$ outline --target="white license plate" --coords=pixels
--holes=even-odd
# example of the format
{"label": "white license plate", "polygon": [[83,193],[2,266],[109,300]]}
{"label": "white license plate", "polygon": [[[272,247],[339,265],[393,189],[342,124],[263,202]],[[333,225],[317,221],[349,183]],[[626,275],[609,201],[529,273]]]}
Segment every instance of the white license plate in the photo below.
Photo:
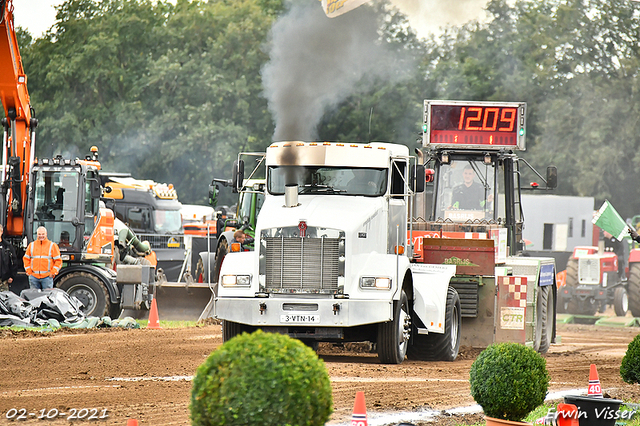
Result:
{"label": "white license plate", "polygon": [[280,316],[280,323],[288,323],[309,324],[320,323],[320,316],[317,314],[285,314]]}

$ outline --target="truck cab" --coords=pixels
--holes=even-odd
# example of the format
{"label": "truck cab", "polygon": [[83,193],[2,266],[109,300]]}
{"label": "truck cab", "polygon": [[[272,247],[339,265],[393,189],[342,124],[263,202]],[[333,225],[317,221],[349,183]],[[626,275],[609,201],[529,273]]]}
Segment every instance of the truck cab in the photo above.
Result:
{"label": "truck cab", "polygon": [[401,363],[409,349],[414,301],[419,300],[420,307],[415,311],[423,332],[446,337],[442,359],[454,359],[457,354],[457,328],[459,314],[457,294],[448,292],[448,281],[454,271],[452,267],[424,268],[414,272],[411,268],[411,246],[407,238],[408,216],[416,191],[423,188],[424,172],[416,157],[410,155],[407,146],[387,143],[351,144],[294,141],[273,143],[266,151],[266,193],[256,227],[255,251],[228,254],[222,263],[216,301],[216,314],[223,322],[223,335],[226,340],[243,331],[258,328],[287,334],[314,346],[319,342],[374,341],[382,363]]}

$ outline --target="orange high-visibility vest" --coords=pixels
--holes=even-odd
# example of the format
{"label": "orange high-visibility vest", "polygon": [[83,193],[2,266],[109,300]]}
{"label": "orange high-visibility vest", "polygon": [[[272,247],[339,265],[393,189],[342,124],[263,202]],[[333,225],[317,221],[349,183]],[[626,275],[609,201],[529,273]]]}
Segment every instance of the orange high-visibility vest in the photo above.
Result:
{"label": "orange high-visibility vest", "polygon": [[23,257],[24,265],[27,275],[32,275],[37,278],[44,278],[49,276],[53,277],[58,274],[62,265],[62,261],[58,245],[47,239],[43,241],[33,241],[27,248]]}

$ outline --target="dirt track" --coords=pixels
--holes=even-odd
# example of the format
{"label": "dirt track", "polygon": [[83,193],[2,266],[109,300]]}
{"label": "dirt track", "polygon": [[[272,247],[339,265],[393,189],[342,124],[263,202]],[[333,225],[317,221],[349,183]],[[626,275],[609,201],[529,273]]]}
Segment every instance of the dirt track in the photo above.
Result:
{"label": "dirt track", "polygon": [[[0,370],[0,424],[17,424],[6,417],[15,413],[12,409],[26,409],[28,419],[20,424],[71,425],[67,417],[74,412],[86,418],[72,424],[126,425],[129,418],[138,419],[141,425],[189,425],[190,377],[213,349],[222,344],[219,324],[195,328],[152,330],[146,329],[130,330],[118,329],[77,331],[69,330],[41,335],[33,332],[0,331],[0,357],[3,361]],[[468,376],[469,368],[478,351],[467,348],[454,363],[405,361],[402,365],[380,365],[375,355],[356,348],[351,351],[323,345],[318,352],[326,363],[333,387],[334,409],[330,425],[349,424],[356,390],[365,391],[367,409],[370,416],[378,412],[432,409],[440,410],[475,404],[469,393]],[[560,325],[558,333],[562,342],[552,346],[546,357],[551,379],[550,391],[587,388],[590,363],[596,363],[603,389],[613,397],[636,402],[640,401],[640,386],[623,384],[619,376],[619,366],[628,344],[640,330],[636,328],[615,328],[580,325]],[[438,419],[438,424],[474,424],[482,417],[478,414]],[[44,413],[54,415],[55,411],[68,413],[49,420],[37,420]],[[101,420],[85,420],[91,414],[109,416]],[[84,412],[83,408],[95,411]]]}

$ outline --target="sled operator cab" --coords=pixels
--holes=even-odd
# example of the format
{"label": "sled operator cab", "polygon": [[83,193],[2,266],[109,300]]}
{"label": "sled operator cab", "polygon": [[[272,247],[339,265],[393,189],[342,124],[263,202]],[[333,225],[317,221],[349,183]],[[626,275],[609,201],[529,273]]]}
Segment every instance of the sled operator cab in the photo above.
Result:
{"label": "sled operator cab", "polygon": [[[423,112],[423,143],[427,181],[426,201],[415,203],[426,210],[416,213],[412,238],[417,246],[418,262],[456,264],[456,275],[450,282],[461,296],[462,330],[461,345],[483,346],[498,341],[517,341],[531,345],[535,350],[544,353],[555,338],[555,303],[557,291],[555,280],[555,262],[554,258],[522,256],[525,246],[522,233],[525,221],[521,201],[522,191],[549,190],[557,187],[557,168],[549,165],[545,178],[518,154],[525,150],[526,122],[526,104],[522,102],[483,102],[426,100]],[[516,310],[521,320],[516,324],[502,322]],[[523,179],[532,179],[533,183],[524,186]]]}
{"label": "sled operator cab", "polygon": [[[429,222],[467,224],[467,231],[477,226],[484,228],[489,224],[508,230],[504,241],[509,255],[515,255],[522,252],[524,247],[522,232],[524,220],[520,200],[522,190],[553,189],[557,183],[557,169],[551,165],[547,170],[547,175],[544,179],[525,159],[519,158],[516,151],[525,151],[526,103],[499,103],[440,101],[426,101],[425,106],[423,128],[423,146],[427,149],[426,168],[432,182],[427,184],[428,210],[425,214]],[[528,189],[521,186],[522,175],[526,167],[545,182],[544,188],[533,182]]]}

